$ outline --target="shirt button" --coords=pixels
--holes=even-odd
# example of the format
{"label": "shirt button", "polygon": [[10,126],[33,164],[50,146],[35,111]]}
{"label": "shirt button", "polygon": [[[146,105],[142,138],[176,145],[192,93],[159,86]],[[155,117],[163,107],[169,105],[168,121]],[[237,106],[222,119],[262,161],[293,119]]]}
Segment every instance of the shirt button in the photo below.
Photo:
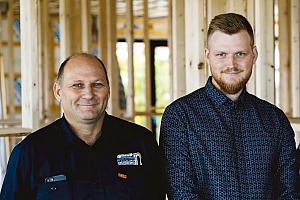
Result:
{"label": "shirt button", "polygon": [[56,191],[58,189],[55,187],[51,187],[50,190],[52,191]]}

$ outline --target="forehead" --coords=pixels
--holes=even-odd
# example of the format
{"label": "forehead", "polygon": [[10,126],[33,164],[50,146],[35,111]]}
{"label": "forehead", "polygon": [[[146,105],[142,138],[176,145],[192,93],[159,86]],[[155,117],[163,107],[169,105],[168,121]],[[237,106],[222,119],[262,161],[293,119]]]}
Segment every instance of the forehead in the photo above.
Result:
{"label": "forehead", "polygon": [[84,79],[82,80],[89,79],[102,79],[106,77],[105,74],[103,67],[100,62],[96,59],[91,57],[83,56],[77,56],[79,57],[72,58],[67,62],[64,69],[63,76],[62,78],[65,80]]}
{"label": "forehead", "polygon": [[246,48],[251,47],[251,40],[249,34],[244,30],[242,30],[234,34],[227,34],[223,32],[219,31],[215,31],[208,39],[208,47],[211,48],[220,48],[225,47],[223,48],[237,47]]}

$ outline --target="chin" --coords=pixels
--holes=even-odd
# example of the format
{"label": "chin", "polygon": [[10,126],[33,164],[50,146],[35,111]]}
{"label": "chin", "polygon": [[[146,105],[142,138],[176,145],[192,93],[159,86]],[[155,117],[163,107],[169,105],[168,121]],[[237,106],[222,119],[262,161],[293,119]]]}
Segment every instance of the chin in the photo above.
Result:
{"label": "chin", "polygon": [[89,118],[85,117],[87,118],[80,118],[81,122],[87,124],[92,124],[96,123],[99,119],[100,118]]}
{"label": "chin", "polygon": [[83,114],[81,113],[78,117],[83,120],[90,120],[97,119],[99,115],[95,113],[91,113]]}

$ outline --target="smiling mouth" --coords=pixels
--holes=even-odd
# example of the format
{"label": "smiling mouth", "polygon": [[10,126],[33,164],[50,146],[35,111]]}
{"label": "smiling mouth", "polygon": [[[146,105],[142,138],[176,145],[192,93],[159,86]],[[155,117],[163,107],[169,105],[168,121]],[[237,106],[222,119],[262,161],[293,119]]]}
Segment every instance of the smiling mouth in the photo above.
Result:
{"label": "smiling mouth", "polygon": [[233,71],[229,72],[225,72],[223,73],[231,75],[232,73],[232,75],[239,74],[241,72],[239,71]]}
{"label": "smiling mouth", "polygon": [[237,74],[242,72],[244,71],[236,67],[231,67],[233,68],[227,68],[221,71],[221,73],[228,74]]}
{"label": "smiling mouth", "polygon": [[227,74],[237,74],[242,72],[243,71],[236,68],[232,68],[234,69],[227,69],[222,71],[222,73]]}
{"label": "smiling mouth", "polygon": [[96,106],[98,104],[81,104],[78,106],[89,107]]}

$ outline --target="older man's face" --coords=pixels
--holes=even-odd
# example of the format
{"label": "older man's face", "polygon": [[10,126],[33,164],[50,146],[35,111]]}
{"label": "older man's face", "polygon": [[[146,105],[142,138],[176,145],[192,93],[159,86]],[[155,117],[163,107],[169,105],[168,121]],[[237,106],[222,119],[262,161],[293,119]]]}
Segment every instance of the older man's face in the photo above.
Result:
{"label": "older man's face", "polygon": [[54,93],[57,99],[60,99],[64,114],[69,123],[96,123],[102,117],[104,117],[105,109],[106,109],[110,93],[108,83],[106,79],[105,72],[102,66],[95,58],[83,56],[80,56],[70,59],[64,68],[64,72],[62,78],[59,83],[55,83],[54,88]]}

